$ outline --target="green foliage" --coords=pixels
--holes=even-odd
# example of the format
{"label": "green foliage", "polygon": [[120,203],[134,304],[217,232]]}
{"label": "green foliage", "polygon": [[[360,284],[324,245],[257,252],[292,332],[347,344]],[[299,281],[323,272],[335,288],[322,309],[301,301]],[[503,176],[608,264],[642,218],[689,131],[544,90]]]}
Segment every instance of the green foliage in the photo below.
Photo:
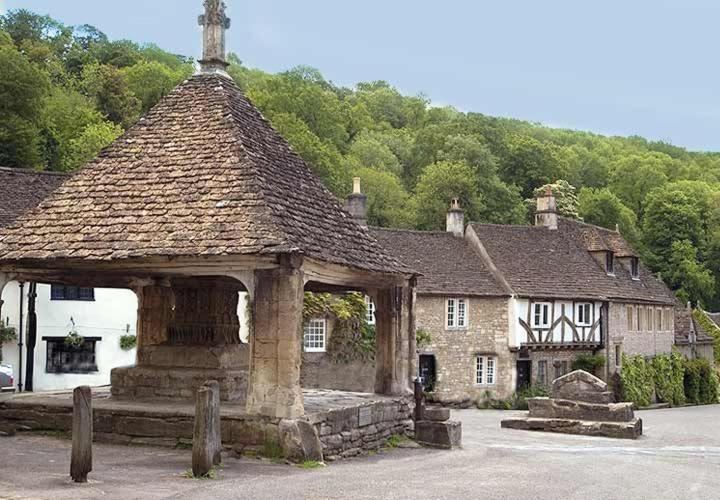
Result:
{"label": "green foliage", "polygon": [[420,349],[429,346],[432,342],[432,336],[430,332],[424,329],[420,328],[416,330],[416,346]]}
{"label": "green foliage", "polygon": [[217,478],[217,468],[213,466],[205,475],[195,476],[191,468],[183,472],[182,475],[184,478],[198,480],[213,480]]}
{"label": "green foliage", "polygon": [[708,334],[714,339],[713,344],[713,350],[715,363],[720,366],[720,328],[700,309],[693,310],[693,317]]}
{"label": "green foliage", "polygon": [[471,220],[476,220],[481,210],[482,202],[474,178],[472,170],[466,163],[439,162],[427,167],[418,183],[416,190],[417,209],[418,219],[417,224],[420,228],[430,230],[445,229],[445,217],[451,200],[455,198],[459,199],[461,207],[465,210],[466,216]]}
{"label": "green foliage", "polygon": [[79,335],[77,331],[73,329],[73,330],[68,333],[65,338],[64,343],[69,346],[78,347],[83,345],[85,340],[83,336]]}
{"label": "green foliage", "polygon": [[528,410],[528,405],[527,400],[531,398],[540,397],[549,397],[549,391],[547,387],[543,386],[534,386],[527,386],[522,388],[518,391],[508,400],[500,403],[500,409]]}
{"label": "green foliage", "polygon": [[575,187],[565,180],[561,179],[553,183],[544,185],[534,190],[532,198],[526,200],[530,213],[534,214],[536,206],[536,198],[546,193],[547,188],[550,188],[556,200],[558,214],[562,216],[574,219],[579,219],[578,208],[579,203]]}
{"label": "green foliage", "polygon": [[579,354],[573,360],[571,366],[571,370],[583,370],[591,374],[596,374],[598,370],[604,367],[606,359],[601,355]]}
{"label": "green foliage", "polygon": [[312,460],[306,460],[296,465],[298,466],[297,467],[302,469],[311,470],[325,467],[324,463]]}
{"label": "green foliage", "polygon": [[0,362],[2,362],[3,358],[2,348],[4,343],[11,342],[17,340],[17,334],[16,329],[12,327],[6,326],[4,321],[0,318]]}
{"label": "green foliage", "polygon": [[585,222],[613,230],[618,227],[622,236],[637,248],[640,244],[637,223],[637,217],[633,211],[624,205],[620,199],[609,188],[582,188],[579,194],[578,201],[578,214]]}
{"label": "green foliage", "polygon": [[119,340],[119,344],[121,348],[126,351],[135,348],[137,344],[137,337],[134,335],[122,335]]}
{"label": "green foliage", "polygon": [[266,458],[277,460],[281,459],[283,457],[283,453],[282,448],[278,441],[271,439],[266,439],[263,444],[262,450],[260,450],[260,455]]}
{"label": "green foliage", "polygon": [[349,293],[339,296],[306,292],[304,300],[303,319],[305,323],[314,318],[326,318],[334,320],[334,325],[326,347],[326,354],[335,362],[348,362],[354,360],[369,360],[374,359],[375,349],[375,328],[367,324],[366,316],[367,310],[364,295],[357,293]]}
{"label": "green foliage", "polygon": [[684,362],[682,356],[677,353],[670,355],[659,355],[652,358],[649,364],[652,371],[655,391],[658,400],[673,405],[681,405],[685,403],[686,399],[684,391]]}
{"label": "green foliage", "polygon": [[623,390],[623,400],[632,402],[641,407],[649,406],[652,402],[654,387],[654,378],[653,370],[650,364],[640,355],[630,356],[623,354],[622,359],[622,363],[621,378]]}

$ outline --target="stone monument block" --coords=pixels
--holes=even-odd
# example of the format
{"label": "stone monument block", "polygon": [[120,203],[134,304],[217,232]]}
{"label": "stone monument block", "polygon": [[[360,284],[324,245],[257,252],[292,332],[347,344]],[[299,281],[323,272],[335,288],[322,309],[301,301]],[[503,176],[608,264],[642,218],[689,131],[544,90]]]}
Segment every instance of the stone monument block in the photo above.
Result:
{"label": "stone monument block", "polygon": [[461,423],[457,421],[440,422],[436,421],[423,420],[415,423],[415,439],[419,444],[430,447],[446,449],[460,448],[461,444],[462,434]]}
{"label": "stone monument block", "polygon": [[608,390],[605,382],[591,374],[582,370],[576,370],[554,380],[552,385],[551,392],[552,398],[601,404],[606,404],[614,402],[613,394]]}

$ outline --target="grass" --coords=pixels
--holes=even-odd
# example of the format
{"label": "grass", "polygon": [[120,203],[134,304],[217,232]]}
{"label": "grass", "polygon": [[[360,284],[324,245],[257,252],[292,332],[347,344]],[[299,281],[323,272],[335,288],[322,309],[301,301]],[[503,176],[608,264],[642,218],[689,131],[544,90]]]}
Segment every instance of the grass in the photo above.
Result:
{"label": "grass", "polygon": [[217,478],[217,471],[215,467],[211,468],[207,474],[199,476],[194,476],[192,469],[189,469],[182,473],[182,476],[189,479],[198,480],[213,480]]}
{"label": "grass", "polygon": [[36,430],[25,431],[23,432],[30,434],[44,436],[59,439],[63,439],[68,440],[72,439],[72,434],[68,431],[45,429],[34,429]]}
{"label": "grass", "polygon": [[273,460],[279,459],[283,458],[283,454],[282,449],[280,445],[277,441],[272,440],[268,440],[264,442],[262,451],[259,453],[264,457]]}
{"label": "grass", "polygon": [[298,468],[309,470],[325,467],[325,466],[326,465],[321,462],[316,461],[312,460],[307,460],[297,464]]}

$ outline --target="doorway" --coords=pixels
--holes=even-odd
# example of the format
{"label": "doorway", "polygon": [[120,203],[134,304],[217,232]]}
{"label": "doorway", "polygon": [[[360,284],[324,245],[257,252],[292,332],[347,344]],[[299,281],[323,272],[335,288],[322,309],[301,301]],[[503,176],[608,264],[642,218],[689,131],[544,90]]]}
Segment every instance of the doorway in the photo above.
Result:
{"label": "doorway", "polygon": [[516,384],[516,390],[520,390],[527,387],[530,387],[531,383],[532,364],[531,360],[518,360],[516,364],[517,379]]}
{"label": "doorway", "polygon": [[419,357],[419,377],[425,391],[428,392],[433,392],[436,379],[436,363],[434,355],[421,354]]}

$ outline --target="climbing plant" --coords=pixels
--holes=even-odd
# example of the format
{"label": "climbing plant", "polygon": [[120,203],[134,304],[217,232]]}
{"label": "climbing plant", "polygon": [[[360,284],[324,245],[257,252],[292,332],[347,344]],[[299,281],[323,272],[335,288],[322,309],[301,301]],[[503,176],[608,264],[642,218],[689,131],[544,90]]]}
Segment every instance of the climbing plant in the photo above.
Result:
{"label": "climbing plant", "polygon": [[630,356],[623,354],[622,361],[621,379],[622,383],[624,400],[634,402],[636,405],[641,407],[650,405],[652,401],[654,386],[653,370],[649,363],[640,355]]}
{"label": "climbing plant", "polygon": [[572,370],[582,370],[594,375],[596,374],[597,370],[605,366],[605,357],[601,355],[579,354],[573,360],[571,366]]}
{"label": "climbing plant", "polygon": [[713,337],[713,347],[715,362],[720,365],[720,328],[701,310],[697,309],[693,311],[693,317],[707,333]]}
{"label": "climbing plant", "polygon": [[673,405],[680,405],[685,404],[686,400],[684,389],[684,383],[685,363],[683,358],[679,353],[674,353],[670,355],[660,355],[656,356],[649,362],[653,377],[654,386],[658,400]]}
{"label": "climbing plant", "polygon": [[4,361],[3,360],[3,356],[2,349],[4,343],[14,341],[17,339],[17,334],[16,329],[12,327],[6,326],[4,321],[0,318],[0,362]]}
{"label": "climbing plant", "polygon": [[348,293],[340,296],[323,293],[314,293],[306,292],[304,300],[303,319],[304,323],[314,318],[325,318],[334,322],[333,330],[326,347],[326,353],[334,362],[346,362],[354,360],[361,360],[366,361],[374,359],[375,349],[375,328],[367,323],[367,308],[363,294],[357,293]]}

